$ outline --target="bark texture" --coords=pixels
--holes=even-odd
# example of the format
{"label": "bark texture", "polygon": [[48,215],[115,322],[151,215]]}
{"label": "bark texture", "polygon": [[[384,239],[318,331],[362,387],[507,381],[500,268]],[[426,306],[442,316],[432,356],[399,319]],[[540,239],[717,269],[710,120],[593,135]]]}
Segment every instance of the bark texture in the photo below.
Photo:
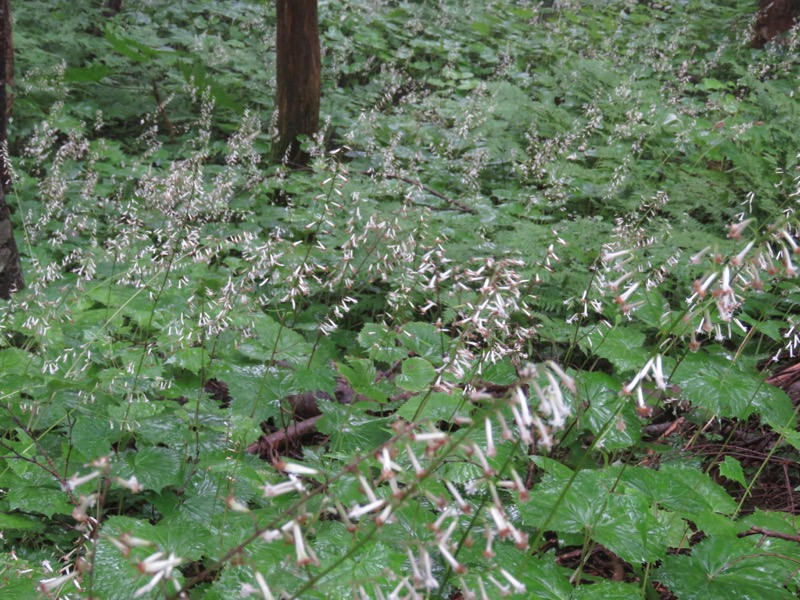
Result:
{"label": "bark texture", "polygon": [[104,11],[107,16],[111,16],[115,15],[121,11],[123,6],[123,0],[107,0],[104,7]]}
{"label": "bark texture", "polygon": [[781,34],[789,30],[795,25],[800,14],[800,0],[760,0],[759,9],[753,31],[751,46],[755,48],[762,48],[765,44]]}
{"label": "bark texture", "polygon": [[[2,88],[0,92],[0,148],[7,148],[7,121],[10,115],[13,99],[9,91],[13,85],[14,69],[14,56],[10,0],[0,0],[0,84]],[[10,183],[9,167],[7,163],[7,155],[6,151],[0,151],[0,180],[4,192],[9,190]]]}
{"label": "bark texture", "polygon": [[308,136],[316,133],[319,125],[319,116],[321,85],[321,66],[317,0],[277,0],[277,81],[278,137],[275,141],[273,156],[277,161],[287,158],[290,163],[297,165],[306,165],[309,157],[301,151],[297,138],[302,135]]}
{"label": "bark texture", "polygon": [[12,226],[9,209],[5,199],[5,195],[0,187],[0,298],[8,300],[12,293],[23,288],[24,286],[18,250],[13,234]]}
{"label": "bark texture", "polygon": [[0,0],[0,70],[0,150],[0,177],[2,181],[0,188],[0,298],[6,299],[10,298],[11,293],[24,287],[18,249],[14,238],[9,209],[5,199],[5,192],[10,184],[7,160],[7,120],[9,105],[7,91],[13,77],[13,53],[10,0]]}

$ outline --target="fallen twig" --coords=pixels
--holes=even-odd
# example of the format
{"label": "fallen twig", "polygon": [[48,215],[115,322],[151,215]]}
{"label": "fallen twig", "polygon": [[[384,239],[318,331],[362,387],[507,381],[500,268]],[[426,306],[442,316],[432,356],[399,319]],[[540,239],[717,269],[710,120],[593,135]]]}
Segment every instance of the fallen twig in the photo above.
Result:
{"label": "fallen twig", "polygon": [[788,534],[759,527],[752,527],[748,530],[737,534],[737,538],[741,538],[753,535],[758,535],[800,543],[800,535],[794,534]]}
{"label": "fallen twig", "polygon": [[312,433],[316,431],[316,423],[322,415],[318,415],[302,421],[301,421],[262,437],[252,444],[247,449],[248,453],[257,455],[268,458],[277,453],[281,448],[285,448],[292,442]]}

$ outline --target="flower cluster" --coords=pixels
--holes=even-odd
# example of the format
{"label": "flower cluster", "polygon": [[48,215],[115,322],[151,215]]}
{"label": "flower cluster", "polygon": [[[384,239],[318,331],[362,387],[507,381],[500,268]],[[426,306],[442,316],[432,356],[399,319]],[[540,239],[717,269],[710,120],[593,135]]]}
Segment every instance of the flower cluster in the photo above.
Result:
{"label": "flower cluster", "polygon": [[[516,466],[497,459],[516,445],[552,447],[554,434],[565,426],[572,409],[565,393],[576,393],[575,381],[558,365],[552,362],[540,367],[529,365],[521,369],[519,382],[501,399],[478,389],[470,395],[474,415],[464,414],[455,418],[462,428],[456,432],[441,431],[434,423],[409,423],[400,419],[394,422],[394,436],[367,457],[359,458],[337,474],[323,478],[325,471],[299,462],[280,461],[274,465],[286,479],[264,484],[263,496],[273,502],[280,496],[297,495],[299,510],[290,511],[287,519],[258,530],[260,544],[288,543],[293,549],[293,565],[297,568],[323,569],[331,554],[317,554],[312,539],[320,518],[338,520],[354,538],[374,535],[389,540],[399,533],[410,507],[429,506],[433,511],[427,524],[428,535],[406,536],[405,552],[408,558],[406,572],[376,577],[372,583],[356,581],[357,597],[424,598],[442,587],[440,568],[449,569],[458,579],[460,589],[466,598],[482,599],[526,591],[525,575],[512,572],[508,565],[496,564],[497,545],[507,543],[521,550],[529,550],[530,540],[514,513],[508,511],[506,495],[513,492],[522,503],[529,498],[528,487]],[[242,586],[242,596],[258,593],[267,598],[278,596],[274,583],[269,583],[255,564],[253,582]],[[473,476],[468,481],[456,481],[446,475],[447,465],[461,461]],[[481,553],[466,552],[462,544],[480,530],[483,540]],[[329,489],[350,490],[356,499],[346,504]],[[313,504],[325,507],[319,515],[302,510],[319,497]],[[230,498],[227,506],[238,512],[248,512],[247,508]],[[490,568],[471,569],[483,562]]]}

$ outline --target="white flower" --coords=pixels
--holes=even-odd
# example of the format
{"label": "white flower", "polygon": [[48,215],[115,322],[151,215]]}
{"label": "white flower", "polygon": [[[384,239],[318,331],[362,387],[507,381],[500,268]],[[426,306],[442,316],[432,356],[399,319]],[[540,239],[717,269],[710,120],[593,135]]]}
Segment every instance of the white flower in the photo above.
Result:
{"label": "white flower", "polygon": [[377,510],[383,508],[386,502],[385,500],[381,499],[376,499],[375,501],[371,502],[366,505],[362,506],[358,506],[350,511],[347,516],[351,519],[357,519],[364,515]]}
{"label": "white flower", "polygon": [[279,470],[283,471],[291,475],[306,475],[304,476],[319,475],[319,470],[303,465],[292,463],[288,463],[281,461],[274,466]]}
{"label": "white flower", "polygon": [[81,477],[77,476],[77,474],[73,476],[67,481],[65,486],[67,490],[73,491],[79,486],[83,484],[93,480],[101,475],[100,471],[96,470],[86,475]]}
{"label": "white flower", "polygon": [[512,586],[514,589],[515,593],[526,593],[526,586],[511,575],[505,568],[501,568],[500,572]]}
{"label": "white flower", "polygon": [[276,497],[287,493],[296,492],[304,492],[305,488],[301,481],[294,475],[289,475],[289,480],[278,484],[265,484],[263,488],[264,496],[268,498]]}
{"label": "white flower", "polygon": [[[143,573],[154,575],[149,582],[134,592],[134,598],[137,598],[151,591],[163,580],[171,578],[173,569],[182,563],[182,559],[175,556],[172,552],[167,558],[163,558],[164,553],[160,551],[152,554],[137,565],[139,570]],[[179,584],[175,581],[173,581],[177,589],[180,589]]]}
{"label": "white flower", "polygon": [[77,570],[70,571],[71,572],[61,576],[40,581],[39,590],[46,593],[58,590],[64,585],[75,578],[78,574]]}
{"label": "white flower", "polygon": [[117,478],[116,481],[120,486],[125,488],[129,490],[134,493],[141,492],[144,488],[138,481],[137,476],[133,476],[128,479]]}

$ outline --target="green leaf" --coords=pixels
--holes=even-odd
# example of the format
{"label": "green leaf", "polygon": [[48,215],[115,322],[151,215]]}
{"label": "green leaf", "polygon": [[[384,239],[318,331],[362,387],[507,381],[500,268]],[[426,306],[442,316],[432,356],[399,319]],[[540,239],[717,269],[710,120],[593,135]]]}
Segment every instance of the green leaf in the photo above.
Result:
{"label": "green leaf", "polygon": [[[210,489],[197,495],[197,490],[192,490],[186,499],[181,503],[180,510],[165,518],[154,527],[148,539],[161,548],[165,548],[186,559],[200,556],[205,553],[211,552],[218,547],[219,540],[217,536],[219,529],[213,525],[218,517],[221,505],[225,503]],[[226,534],[234,529],[234,523],[228,521],[226,529]]]}
{"label": "green leaf", "polygon": [[[346,585],[364,578],[372,578],[380,575],[384,568],[392,563],[398,562],[398,553],[389,551],[391,547],[381,543],[364,544],[354,558],[348,569],[341,570],[339,576],[345,579],[340,583]],[[341,549],[352,543],[353,535],[343,523],[334,521],[322,522],[316,534],[314,549],[322,561],[335,559],[341,556]],[[399,560],[398,569],[404,561]]]}
{"label": "green leaf", "polygon": [[585,351],[609,360],[622,373],[640,370],[648,360],[648,352],[644,347],[645,335],[633,326],[623,326],[619,325],[607,330],[601,327],[596,328],[588,337],[581,341],[581,346]]}
{"label": "green leaf", "polygon": [[768,423],[778,426],[790,425],[794,421],[792,405],[786,394],[774,387],[766,384],[761,374],[745,365],[743,360],[734,361],[732,356],[722,349],[711,347],[709,351],[687,354],[675,370],[672,382],[680,386],[683,394],[696,406],[705,409],[710,415],[745,419],[754,412],[760,412]]}
{"label": "green leaf", "polygon": [[533,455],[530,459],[535,465],[546,472],[546,476],[549,480],[558,479],[565,479],[570,477],[574,471],[565,465],[551,458],[539,455]]}
{"label": "green leaf", "polygon": [[372,362],[367,359],[353,359],[349,361],[349,366],[338,362],[337,367],[339,371],[352,387],[355,392],[382,403],[386,402],[388,398],[388,390],[385,381],[378,382],[377,372]]}
{"label": "green leaf", "polygon": [[[754,527],[758,527],[791,535],[797,535],[797,530],[795,523],[795,515],[788,512],[770,511],[756,510],[756,512],[741,519],[737,524],[742,532]],[[789,540],[780,540],[773,537],[759,538],[759,547],[773,550],[777,550],[775,546],[786,542],[789,544],[791,552],[797,549],[796,542]]]}
{"label": "green leaf", "polygon": [[398,410],[396,414],[409,422],[428,419],[435,421],[450,421],[458,409],[464,405],[464,398],[459,394],[450,394],[439,392],[433,392],[428,394],[418,394],[408,399]]}
{"label": "green leaf", "polygon": [[38,520],[31,516],[20,514],[2,512],[0,515],[0,530],[15,530],[35,532],[42,532],[45,528],[45,524],[40,520]]}
{"label": "green leaf", "polygon": [[[791,427],[796,427],[797,423],[797,416],[794,411],[794,407],[792,401],[786,392],[783,389],[764,383],[755,390],[754,405],[761,416],[763,421],[775,428],[787,425]],[[760,374],[756,376],[756,381],[761,381],[763,378]]]}
{"label": "green leaf", "polygon": [[259,315],[255,320],[254,326],[256,333],[256,338],[241,345],[238,350],[245,356],[260,362],[269,362],[284,361],[292,365],[305,366],[311,353],[311,345],[306,342],[302,335],[275,321],[267,315]]}
{"label": "green leaf", "polygon": [[147,581],[136,568],[135,562],[125,557],[109,539],[109,535],[118,538],[123,532],[142,539],[150,540],[154,528],[144,520],[140,520],[127,517],[112,516],[104,521],[103,528],[104,535],[98,540],[96,552],[93,563],[93,592],[96,596],[111,600],[133,600],[135,591],[139,585],[144,585]]}
{"label": "green leaf", "polygon": [[[694,481],[684,482],[685,477],[690,479],[696,475],[685,475],[682,470],[676,474],[672,472],[673,467],[665,467],[666,470],[656,470],[635,466],[627,466],[619,472],[621,480],[626,484],[635,488],[641,493],[649,497],[652,503],[662,508],[672,511],[685,518],[690,519],[697,515],[714,509],[712,505],[703,494],[700,485],[695,485]],[[702,472],[696,471],[702,476]]]}
{"label": "green leaf", "polygon": [[398,336],[400,343],[409,350],[426,359],[431,362],[434,366],[439,367],[443,365],[445,356],[449,348],[449,342],[441,331],[432,324],[426,323],[415,322],[406,324]]}
{"label": "green leaf", "polygon": [[711,479],[708,474],[695,468],[673,465],[666,465],[661,468],[660,472],[664,474],[666,481],[672,480],[676,484],[681,483],[700,495],[706,504],[707,508],[716,513],[727,515],[733,514],[736,509],[736,503],[721,486]]}
{"label": "green leaf", "polygon": [[330,446],[333,451],[340,452],[352,452],[367,453],[371,452],[390,437],[388,419],[384,417],[374,417],[361,412],[359,405],[343,405],[335,403],[324,403],[321,407],[323,415],[317,423],[317,430],[330,436]]}
{"label": "green leaf", "polygon": [[165,360],[165,364],[173,364],[179,367],[187,370],[196,375],[200,374],[208,368],[210,361],[210,357],[205,348],[199,347],[192,347],[175,351],[174,353]]}
{"label": "green leaf", "polygon": [[601,372],[582,372],[577,379],[581,396],[588,402],[588,406],[579,419],[578,425],[587,429],[597,436],[603,434],[600,447],[611,450],[629,447],[641,440],[641,422],[635,412],[634,404],[630,398],[619,394],[620,383],[614,378]]}
{"label": "green leaf", "polygon": [[699,88],[709,91],[714,90],[720,90],[727,89],[732,85],[729,83],[724,83],[714,78],[709,77],[702,80],[698,85]]}
{"label": "green leaf", "polygon": [[[496,544],[495,549],[496,555],[495,560],[497,565],[501,565],[509,571],[511,575],[525,585],[526,590],[524,595],[515,594],[510,597],[516,597],[540,600],[563,600],[570,597],[573,588],[569,581],[569,572],[556,564],[549,556],[541,557],[535,556],[528,553],[522,553],[509,544]],[[467,577],[467,582],[472,584],[473,589],[479,589],[476,583]],[[479,554],[481,544],[475,544],[474,553]],[[475,561],[485,562],[477,557]]]}
{"label": "green leaf", "polygon": [[578,586],[570,597],[570,600],[641,600],[642,596],[642,592],[640,586],[635,584],[607,581],[599,581],[590,585],[582,585]]}
{"label": "green leaf", "polygon": [[105,38],[114,50],[127,57],[139,63],[148,63],[153,59],[158,57],[161,52],[139,42],[133,38],[120,36],[116,35],[112,27],[107,27],[105,31]]}
{"label": "green leaf", "polygon": [[177,422],[186,423],[185,419],[181,420],[173,410],[166,410],[161,413],[147,418],[137,420],[136,433],[136,440],[143,445],[178,447],[183,444],[190,443],[197,438],[188,426],[176,426]]}
{"label": "green leaf", "polygon": [[396,384],[401,388],[413,392],[421,392],[427,389],[437,376],[436,371],[430,362],[420,357],[413,357],[403,361],[401,374],[396,377]]}
{"label": "green leaf", "polygon": [[107,421],[91,417],[85,413],[81,418],[76,419],[75,423],[71,428],[71,437],[76,449],[88,460],[93,460],[109,454],[113,442],[119,439],[119,431],[114,431]]}
{"label": "green leaf", "polygon": [[[0,589],[4,600],[30,600],[39,596],[36,591],[39,582],[38,580],[19,577],[19,579],[8,581],[1,581]],[[29,578],[32,575],[28,573]]]}
{"label": "green leaf", "polygon": [[483,369],[481,374],[483,379],[488,382],[500,385],[510,386],[519,380],[519,376],[516,368],[509,359],[486,365]]}
{"label": "green leaf", "polygon": [[257,423],[263,422],[280,414],[282,401],[290,395],[298,392],[294,384],[294,375],[287,369],[252,366],[244,367],[236,365],[231,365],[214,374],[221,380],[226,382],[232,399],[231,409],[235,414],[250,418]]}
{"label": "green leaf", "polygon": [[67,515],[72,514],[73,506],[69,503],[66,493],[59,490],[37,486],[23,486],[19,485],[7,490],[6,499],[11,510],[18,510],[28,513],[37,513],[52,519],[54,514]]}
{"label": "green leaf", "polygon": [[10,373],[23,372],[31,363],[32,357],[29,353],[17,348],[4,348],[0,350],[0,374],[5,375]]}
{"label": "green leaf", "polygon": [[126,455],[126,461],[132,469],[132,473],[145,488],[160,492],[165,486],[181,484],[183,471],[182,467],[183,457],[181,453],[167,448],[153,447],[146,447]]}
{"label": "green leaf", "polygon": [[106,65],[97,64],[85,67],[70,67],[65,70],[64,75],[64,81],[70,83],[74,83],[97,82],[111,75],[115,71]]}
{"label": "green leaf", "polygon": [[617,478],[611,473],[596,471],[581,471],[573,478],[551,479],[536,486],[531,491],[531,500],[519,507],[524,523],[536,527],[543,527],[561,532],[587,535],[602,544],[625,560],[633,562],[651,562],[663,557],[666,551],[666,532],[650,510],[650,503],[646,497],[635,491],[622,495],[611,491]]}
{"label": "green leaf", "polygon": [[667,550],[665,532],[660,522],[654,518],[649,503],[644,497],[637,494],[623,496],[609,496],[605,512],[589,531],[593,538],[623,559],[630,562],[652,562],[663,557]]}
{"label": "green leaf", "polygon": [[738,483],[746,487],[746,482],[744,473],[740,461],[730,456],[725,456],[723,462],[718,465],[720,475],[730,480]]}
{"label": "green leaf", "polygon": [[775,427],[775,431],[781,435],[783,439],[783,441],[789,444],[797,450],[800,450],[800,432],[795,430],[784,427]]}
{"label": "green leaf", "polygon": [[786,600],[796,598],[795,594],[784,588],[784,583],[794,575],[796,568],[795,562],[788,559],[769,555],[753,547],[753,543],[737,537],[715,536],[702,541],[692,549],[691,555],[669,555],[664,558],[661,566],[653,575],[654,579],[663,583],[681,600],[700,600],[722,598],[733,600],[750,600],[756,598],[760,600]]}
{"label": "green leaf", "polygon": [[786,326],[786,321],[775,319],[768,319],[764,320],[752,317],[745,312],[738,317],[741,321],[750,326],[758,332],[767,336],[775,342],[782,342],[783,336]]}
{"label": "green leaf", "polygon": [[484,22],[476,22],[478,21],[472,23],[472,29],[479,33],[483,35],[489,35],[492,30],[491,24]]}
{"label": "green leaf", "polygon": [[398,360],[406,357],[408,353],[404,348],[397,346],[397,337],[393,330],[382,324],[369,323],[364,325],[357,338],[359,343],[368,353],[369,358],[374,361],[385,362],[391,364]]}

